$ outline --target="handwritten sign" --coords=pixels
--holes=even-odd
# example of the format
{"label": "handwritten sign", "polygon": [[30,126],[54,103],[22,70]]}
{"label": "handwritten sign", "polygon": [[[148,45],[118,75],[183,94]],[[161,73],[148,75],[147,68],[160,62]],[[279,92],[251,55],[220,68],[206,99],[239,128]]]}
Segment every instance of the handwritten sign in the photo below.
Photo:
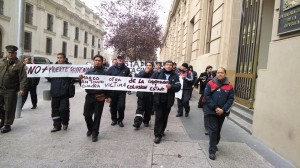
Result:
{"label": "handwritten sign", "polygon": [[167,80],[152,79],[146,78],[141,78],[123,77],[115,76],[95,75],[84,75],[83,79],[81,81],[81,88],[86,89],[94,89],[111,90],[132,91],[153,92],[155,92],[166,93],[167,91],[166,85],[169,84]]}
{"label": "handwritten sign", "polygon": [[79,77],[80,74],[84,74],[92,68],[90,65],[81,65],[61,64],[26,64],[26,67],[27,77]]}

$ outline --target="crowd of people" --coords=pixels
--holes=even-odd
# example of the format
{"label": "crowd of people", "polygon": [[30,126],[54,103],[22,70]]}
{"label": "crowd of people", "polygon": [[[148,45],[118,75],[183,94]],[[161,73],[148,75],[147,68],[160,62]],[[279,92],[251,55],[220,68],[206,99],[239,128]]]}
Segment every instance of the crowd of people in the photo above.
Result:
{"label": "crowd of people", "polygon": [[[135,118],[133,120],[133,127],[138,130],[143,123],[146,128],[150,126],[151,115],[155,112],[154,133],[155,138],[154,143],[159,144],[164,136],[168,121],[168,117],[175,100],[177,99],[177,113],[176,117],[182,117],[184,113],[187,118],[191,109],[189,102],[192,96],[192,92],[195,87],[199,89],[201,96],[198,103],[198,108],[203,108],[204,114],[204,122],[205,134],[209,135],[209,158],[213,160],[216,158],[217,145],[220,140],[220,133],[225,117],[229,115],[230,108],[234,100],[234,92],[233,87],[226,76],[226,69],[221,67],[213,71],[213,66],[207,66],[204,72],[199,75],[193,70],[193,66],[184,63],[178,68],[176,63],[170,60],[166,60],[162,68],[162,63],[157,62],[155,67],[153,62],[146,62],[145,69],[140,72],[134,77],[167,80],[169,84],[166,84],[167,93],[149,92],[137,92],[137,106]],[[14,121],[17,96],[23,96],[22,106],[23,106],[30,92],[33,109],[37,108],[37,99],[36,88],[39,82],[39,78],[27,78],[25,68],[25,64],[31,63],[30,58],[26,57],[22,63],[16,56],[17,47],[11,45],[6,47],[7,51],[7,56],[0,61],[0,123],[1,133],[6,133],[11,131],[11,126]],[[86,94],[83,112],[87,128],[86,136],[92,136],[92,142],[98,141],[98,137],[102,113],[105,102],[110,103],[111,125],[114,126],[124,127],[123,120],[125,116],[126,96],[126,91],[116,90],[115,91],[96,89],[86,89]],[[55,132],[68,129],[70,117],[70,98],[69,87],[74,83],[73,78],[65,77],[55,77],[51,79],[51,103],[53,126],[50,132]],[[96,54],[93,58],[93,68],[84,74],[80,75],[78,79],[83,79],[83,75],[100,75],[121,76],[126,77],[130,76],[130,69],[124,64],[125,60],[124,55],[119,55],[114,61],[113,65],[109,66],[104,57]],[[70,64],[67,59],[64,53],[57,53],[57,64]],[[181,90],[181,94],[178,98],[174,95]]]}

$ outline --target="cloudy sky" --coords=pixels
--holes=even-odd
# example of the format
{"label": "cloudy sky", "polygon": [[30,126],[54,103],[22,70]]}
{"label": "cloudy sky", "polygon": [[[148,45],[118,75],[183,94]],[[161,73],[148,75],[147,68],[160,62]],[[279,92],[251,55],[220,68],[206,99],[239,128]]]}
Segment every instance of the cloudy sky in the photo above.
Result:
{"label": "cloudy sky", "polygon": [[[161,16],[160,18],[160,22],[164,28],[165,24],[166,25],[168,14],[173,1],[174,0],[159,0],[160,5],[162,6],[162,10],[159,11],[159,16]],[[95,7],[96,6],[98,6],[100,4],[101,0],[80,0],[83,2],[90,8],[94,10],[95,11],[97,11]]]}

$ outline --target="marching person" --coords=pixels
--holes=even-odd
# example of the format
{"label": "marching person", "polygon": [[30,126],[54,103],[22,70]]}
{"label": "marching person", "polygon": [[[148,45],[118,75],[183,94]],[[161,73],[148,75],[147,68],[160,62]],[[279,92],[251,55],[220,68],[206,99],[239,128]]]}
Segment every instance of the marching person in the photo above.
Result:
{"label": "marching person", "polygon": [[[29,77],[28,80],[27,88],[22,98],[22,109],[27,99],[28,95],[28,93],[30,93],[32,105],[32,108],[30,109],[36,109],[37,107],[37,85],[39,84],[40,78],[38,77]],[[24,62],[22,63],[27,64],[31,64],[31,57],[29,56],[24,58]]]}
{"label": "marching person", "polygon": [[[124,117],[125,106],[126,98],[126,91],[112,91],[112,100],[110,105],[111,119],[112,121],[111,125],[113,126],[117,124],[121,127],[124,127],[123,121]],[[130,74],[130,70],[125,64],[125,58],[123,55],[119,55],[118,57],[117,55],[117,63],[111,66],[108,70],[108,75],[113,76],[119,76],[128,77]]]}
{"label": "marching person", "polygon": [[1,133],[6,133],[11,131],[11,126],[14,121],[17,102],[17,96],[23,96],[26,90],[27,82],[27,76],[25,68],[25,64],[24,64],[16,57],[18,48],[13,45],[6,46],[7,53],[6,57],[0,60],[0,113],[0,117],[1,121],[0,124],[0,128],[5,127],[1,131]]}
{"label": "marching person", "polygon": [[[60,131],[62,126],[63,126],[63,130],[67,130],[69,124],[70,114],[69,92],[69,88],[73,81],[72,78],[66,77],[53,77],[55,78],[51,78],[51,86],[50,90],[52,99],[51,98],[51,102],[52,114],[51,115],[53,120],[53,124],[54,128],[50,132],[55,132]],[[57,56],[57,60],[56,64],[68,64],[70,63],[66,61],[66,57],[64,53],[58,53]]]}
{"label": "marching person", "polygon": [[[151,115],[153,104],[153,93],[151,92],[137,92],[137,98],[138,96],[137,102],[137,106],[136,115],[135,115],[133,127],[138,128],[139,128],[143,122],[145,127],[149,127],[149,122],[151,119]],[[138,75],[135,77],[144,78],[150,78],[152,75],[154,71],[153,68],[153,64],[152,62],[148,62],[147,61],[146,66],[144,71],[140,71]]]}
{"label": "marching person", "polygon": [[164,67],[161,71],[160,73],[156,72],[153,74],[151,78],[156,79],[167,80],[170,82],[166,85],[167,91],[167,93],[154,93],[154,99],[153,103],[155,104],[156,112],[155,118],[154,133],[155,137],[154,142],[157,144],[159,144],[161,140],[162,136],[165,136],[164,132],[166,128],[169,114],[174,103],[175,97],[175,92],[179,91],[181,87],[181,84],[180,84],[178,75],[174,72],[172,67],[173,63],[172,61],[168,60],[167,62],[166,60]]}
{"label": "marching person", "polygon": [[233,86],[228,80],[226,76],[226,69],[222,67],[217,69],[217,73],[216,77],[209,81],[205,88],[204,95],[204,111],[205,115],[204,117],[206,124],[207,122],[207,127],[209,135],[209,157],[211,160],[215,160],[216,156],[215,154],[218,150],[217,146],[220,140],[220,134],[221,130],[225,117],[229,115],[230,109],[234,101],[234,91]]}
{"label": "marching person", "polygon": [[[86,125],[88,130],[86,134],[87,136],[91,136],[92,134],[92,141],[95,142],[98,140],[99,128],[105,100],[110,103],[111,101],[110,94],[109,96],[110,91],[103,90],[99,90],[85,89],[86,93],[87,93],[85,98],[84,111],[83,115],[85,116]],[[86,75],[107,75],[107,71],[105,69],[103,65],[103,57],[100,55],[96,55],[93,57],[94,67],[94,68],[89,71],[84,74]],[[83,78],[82,74],[78,77],[83,80]],[[94,118],[93,120],[93,116],[94,114]]]}
{"label": "marching person", "polygon": [[188,64],[184,62],[180,68],[180,72],[179,77],[182,78],[183,82],[182,92],[182,96],[181,99],[177,98],[178,112],[176,116],[177,117],[182,117],[183,115],[183,107],[185,110],[185,117],[188,117],[190,111],[190,107],[189,103],[191,96],[192,91],[192,87],[194,83],[194,80],[193,75],[188,69]]}

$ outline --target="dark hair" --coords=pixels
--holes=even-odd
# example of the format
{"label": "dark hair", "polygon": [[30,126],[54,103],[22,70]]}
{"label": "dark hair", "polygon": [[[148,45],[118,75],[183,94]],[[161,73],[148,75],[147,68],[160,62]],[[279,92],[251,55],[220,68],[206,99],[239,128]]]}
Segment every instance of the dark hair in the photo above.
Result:
{"label": "dark hair", "polygon": [[[166,62],[165,60],[165,64],[170,63],[173,65],[173,62],[171,60],[167,60]],[[175,64],[176,64],[176,63],[175,62]]]}
{"label": "dark hair", "polygon": [[67,56],[63,53],[59,53],[56,55],[60,55],[64,57],[65,59],[66,57]]}
{"label": "dark hair", "polygon": [[193,71],[193,66],[191,65],[189,65],[189,69],[192,69]]}
{"label": "dark hair", "polygon": [[100,58],[103,62],[103,56],[99,55],[95,55],[93,58],[94,61],[95,59],[96,58]]}
{"label": "dark hair", "polygon": [[162,65],[161,62],[156,62],[156,65],[159,65],[157,64]]}
{"label": "dark hair", "polygon": [[149,61],[144,64],[148,64],[148,63],[152,65],[152,67],[154,67],[154,63],[150,61]]}
{"label": "dark hair", "polygon": [[172,62],[173,65],[177,65],[177,63],[176,62]]}
{"label": "dark hair", "polygon": [[212,66],[208,65],[205,70],[206,71],[211,68],[214,68]]}
{"label": "dark hair", "polygon": [[223,69],[225,73],[226,74],[227,74],[226,71],[227,70],[223,67],[219,67],[218,69]]}

